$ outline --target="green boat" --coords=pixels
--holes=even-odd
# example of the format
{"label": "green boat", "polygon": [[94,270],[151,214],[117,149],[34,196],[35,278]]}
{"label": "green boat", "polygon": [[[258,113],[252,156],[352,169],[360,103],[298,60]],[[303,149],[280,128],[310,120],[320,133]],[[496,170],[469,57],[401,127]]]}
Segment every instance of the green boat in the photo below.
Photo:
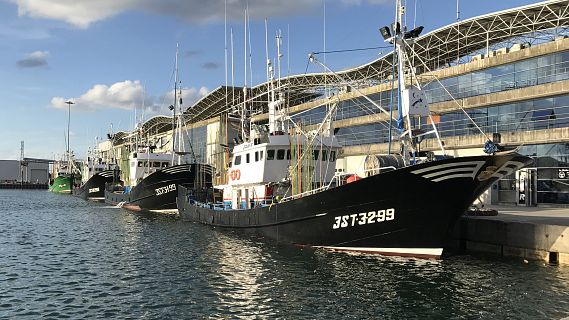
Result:
{"label": "green boat", "polygon": [[67,128],[66,151],[63,159],[54,163],[53,168],[53,173],[52,178],[57,172],[57,176],[53,180],[49,186],[49,191],[56,193],[71,194],[77,178],[80,183],[81,179],[81,175],[74,159],[73,154],[70,150],[70,142],[69,138],[70,126],[70,107],[75,102],[69,101],[64,102],[68,105],[68,119]]}
{"label": "green boat", "polygon": [[53,180],[52,184],[49,185],[49,191],[56,193],[64,193],[68,194],[72,193],[74,176],[72,175],[60,175]]}

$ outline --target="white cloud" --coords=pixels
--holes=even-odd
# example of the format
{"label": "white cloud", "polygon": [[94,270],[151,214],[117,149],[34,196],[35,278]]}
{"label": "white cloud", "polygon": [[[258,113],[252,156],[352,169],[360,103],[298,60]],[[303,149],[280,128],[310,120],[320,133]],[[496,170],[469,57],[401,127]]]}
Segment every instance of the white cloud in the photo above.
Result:
{"label": "white cloud", "polygon": [[[73,98],[53,97],[51,101],[51,107],[62,109],[67,109],[66,101],[72,101],[75,103],[70,106],[76,110],[92,111],[111,108],[129,110],[136,108],[141,108],[144,103],[146,109],[145,112],[148,116],[159,114],[170,114],[168,106],[174,103],[174,91],[172,90],[162,95],[158,98],[147,95],[140,81],[127,80],[115,83],[109,86],[104,84],[97,84],[79,97]],[[204,96],[208,94],[209,90],[205,87],[199,88],[183,88],[182,93],[183,109],[187,108]]]}
{"label": "white cloud", "polygon": [[134,7],[139,0],[98,0],[94,1],[90,0],[11,0],[18,5],[18,16],[27,16],[35,18],[44,18],[63,21],[82,28],[88,27],[90,23],[104,19]]}
{"label": "white cloud", "polygon": [[[199,88],[182,88],[182,109],[184,110],[192,106],[196,102],[203,97],[209,93],[209,89],[203,86]],[[174,89],[160,96],[159,103],[154,105],[153,108],[155,112],[161,111],[164,114],[170,113],[167,107],[174,103]]]}
{"label": "white cloud", "polygon": [[[126,11],[142,11],[147,13],[168,16],[173,16],[186,21],[199,23],[223,20],[225,0],[135,0],[10,0],[18,6],[18,12],[20,16],[27,16],[37,18],[43,18],[63,21],[81,28],[87,28],[90,24],[119,14]],[[279,16],[285,16],[292,13],[301,12],[321,5],[322,0],[297,0],[293,1],[271,0],[248,0],[250,18],[259,18]],[[227,0],[228,19],[242,19],[246,0]],[[370,2],[379,0],[366,0]]]}
{"label": "white cloud", "polygon": [[126,80],[127,81],[118,82],[109,86],[102,84],[95,85],[81,96],[77,98],[72,98],[54,97],[51,101],[51,106],[57,108],[67,108],[65,101],[71,100],[75,103],[72,107],[78,110],[93,110],[105,108],[112,108],[125,109],[129,110],[141,105],[144,98],[144,89],[139,80],[134,81]]}
{"label": "white cloud", "polygon": [[49,56],[49,52],[47,51],[36,51],[26,55],[25,57],[17,61],[17,66],[21,68],[30,68],[43,67],[47,66],[47,57]]}

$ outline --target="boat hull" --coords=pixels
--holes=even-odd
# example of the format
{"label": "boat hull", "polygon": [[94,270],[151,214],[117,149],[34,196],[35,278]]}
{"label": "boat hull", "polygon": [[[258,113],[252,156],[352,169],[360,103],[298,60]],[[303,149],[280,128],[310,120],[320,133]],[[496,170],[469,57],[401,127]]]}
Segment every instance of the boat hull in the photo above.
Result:
{"label": "boat hull", "polygon": [[494,182],[500,178],[530,164],[532,159],[514,154],[505,155],[470,157],[449,159],[412,166],[372,176],[308,196],[268,206],[242,210],[215,210],[210,206],[192,201],[183,187],[179,189],[178,208],[181,218],[223,228],[238,228],[283,242],[339,250],[425,258],[439,258],[448,230],[474,201]]}
{"label": "boat hull", "polygon": [[124,208],[135,211],[150,210],[160,211],[161,210],[176,210],[176,204],[177,190],[180,185],[190,189],[199,188],[207,188],[212,186],[212,167],[204,164],[185,164],[169,167],[155,172],[144,179],[127,193],[116,190],[116,186],[110,185],[106,188],[104,195],[106,203],[113,205],[119,205]]}
{"label": "boat hull", "polygon": [[105,188],[106,184],[111,184],[117,180],[113,178],[120,175],[114,170],[104,170],[106,171],[99,172],[94,175],[86,182],[80,187],[73,190],[73,195],[86,200],[104,200],[105,192]]}
{"label": "boat hull", "polygon": [[56,193],[69,194],[72,192],[74,179],[73,175],[69,176],[60,176],[56,177],[51,185],[49,185],[49,191]]}

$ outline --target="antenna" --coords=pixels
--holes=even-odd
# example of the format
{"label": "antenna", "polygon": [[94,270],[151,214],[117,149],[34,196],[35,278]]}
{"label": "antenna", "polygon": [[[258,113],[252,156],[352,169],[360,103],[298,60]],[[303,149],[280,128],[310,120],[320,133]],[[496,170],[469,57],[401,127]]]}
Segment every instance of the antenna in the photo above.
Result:
{"label": "antenna", "polygon": [[233,29],[231,26],[230,32],[230,36],[231,54],[231,76],[232,96],[232,107],[235,102],[235,94],[234,85],[235,87],[234,80],[234,53],[233,34]]}
{"label": "antenna", "polygon": [[249,79],[251,87],[253,87],[252,67],[252,56],[251,37],[251,30],[250,25],[249,10],[248,1],[246,2],[247,8],[247,12],[246,16],[247,22],[248,38],[249,54],[249,72],[250,76]]}
{"label": "antenna", "polygon": [[227,107],[227,102],[228,96],[227,98],[227,93],[228,87],[227,89],[228,83],[228,58],[227,37],[227,0],[225,0],[224,3],[224,49],[225,69],[225,104]]}
{"label": "antenna", "polygon": [[458,22],[460,19],[460,13],[459,4],[459,0],[457,0],[456,9],[456,14],[457,18],[456,18]]}
{"label": "antenna", "polygon": [[247,34],[248,36],[247,29],[247,7],[244,16],[244,76],[243,99],[243,104],[241,110],[241,134],[244,141],[245,139],[245,113],[247,106],[247,69]]}
{"label": "antenna", "polygon": [[266,60],[266,80],[268,81],[270,80],[269,69],[270,62],[269,58],[268,41],[268,21],[266,17],[265,19],[265,42]]}

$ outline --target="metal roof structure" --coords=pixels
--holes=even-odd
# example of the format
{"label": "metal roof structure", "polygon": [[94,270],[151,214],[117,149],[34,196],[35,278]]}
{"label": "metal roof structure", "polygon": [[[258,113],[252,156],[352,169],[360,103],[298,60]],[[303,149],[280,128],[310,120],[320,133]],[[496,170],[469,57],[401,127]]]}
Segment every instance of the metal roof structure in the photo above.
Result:
{"label": "metal roof structure", "polygon": [[172,129],[172,116],[165,116],[159,115],[151,118],[144,122],[141,127],[139,127],[132,132],[119,131],[115,133],[112,137],[112,143],[116,145],[116,144],[120,144],[137,133],[137,132],[143,134],[143,135],[150,134],[152,135],[168,131]]}
{"label": "metal roof structure", "polygon": [[[513,39],[550,30],[569,27],[569,0],[553,0],[496,12],[460,21],[440,28],[414,39],[409,55],[416,66],[421,66],[418,72],[438,69],[456,63],[460,63],[461,58]],[[290,105],[302,103],[321,96],[324,86],[338,88],[346,85],[364,87],[375,85],[387,81],[392,71],[392,53],[389,53],[371,62],[354,68],[336,72],[337,76],[330,73],[316,73],[290,76],[280,79],[281,86],[285,91]],[[187,121],[194,122],[214,117],[243,102],[245,96],[243,88],[221,86],[211,92],[186,110]],[[265,112],[270,83],[265,82],[247,90],[248,102],[254,110]]]}

